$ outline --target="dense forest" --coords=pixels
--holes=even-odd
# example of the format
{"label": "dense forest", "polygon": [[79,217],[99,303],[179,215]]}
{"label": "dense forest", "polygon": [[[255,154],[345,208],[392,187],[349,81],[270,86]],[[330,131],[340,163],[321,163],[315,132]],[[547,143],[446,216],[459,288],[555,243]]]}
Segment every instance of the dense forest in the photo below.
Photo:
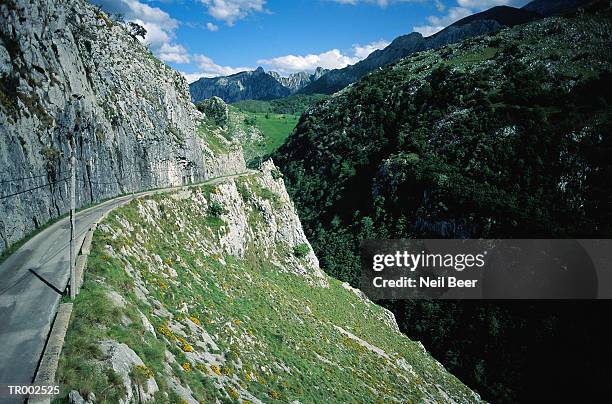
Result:
{"label": "dense forest", "polygon": [[[361,239],[433,237],[458,238],[610,237],[612,230],[612,160],[612,73],[612,22],[609,11],[566,18],[550,18],[430,51],[420,52],[363,78],[303,114],[294,133],[272,157],[282,170],[308,236],[324,269],[331,275],[359,287],[359,243]],[[489,400],[497,402],[532,401],[537,398],[583,398],[606,387],[597,373],[607,362],[609,332],[604,332],[603,320],[611,306],[605,302],[496,302],[386,301],[380,302],[393,310],[404,333],[422,342],[448,369]]]}

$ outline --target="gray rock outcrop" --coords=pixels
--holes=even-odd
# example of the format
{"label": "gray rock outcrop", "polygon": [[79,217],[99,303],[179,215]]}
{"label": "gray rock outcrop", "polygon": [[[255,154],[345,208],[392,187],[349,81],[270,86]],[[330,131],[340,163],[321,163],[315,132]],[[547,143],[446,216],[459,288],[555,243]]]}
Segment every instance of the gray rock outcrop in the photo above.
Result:
{"label": "gray rock outcrop", "polygon": [[134,368],[147,369],[139,356],[130,348],[125,344],[110,340],[100,341],[100,348],[103,354],[107,357],[106,361],[113,370],[120,376],[126,391],[126,396],[121,401],[122,403],[143,402],[147,402],[153,400],[155,392],[159,390],[158,386],[152,375],[138,385],[133,381],[131,375]]}
{"label": "gray rock outcrop", "polygon": [[234,145],[222,156],[207,146],[207,140],[196,131],[202,115],[191,102],[187,84],[180,74],[158,60],[120,24],[112,21],[99,9],[83,0],[7,0],[0,3],[0,167],[0,253],[39,226],[67,212],[69,205],[67,176],[69,172],[70,138],[75,140],[77,164],[77,207],[82,206],[121,194],[152,188],[172,186],[244,170],[244,163],[239,145]]}

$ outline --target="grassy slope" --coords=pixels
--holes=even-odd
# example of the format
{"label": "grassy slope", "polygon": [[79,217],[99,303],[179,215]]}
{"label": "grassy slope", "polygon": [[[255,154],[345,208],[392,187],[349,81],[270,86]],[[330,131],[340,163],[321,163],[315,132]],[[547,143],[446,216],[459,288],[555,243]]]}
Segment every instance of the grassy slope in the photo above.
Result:
{"label": "grassy slope", "polygon": [[[139,373],[153,376],[162,390],[155,395],[158,402],[182,402],[168,384],[169,375],[192,390],[195,398],[206,401],[244,402],[255,397],[266,402],[350,402],[422,401],[426,399],[445,402],[447,393],[459,402],[475,401],[468,389],[436,363],[422,348],[392,328],[381,308],[362,300],[335,280],[328,278],[329,288],[314,285],[310,277],[287,271],[284,263],[294,259],[291,246],[281,243],[273,244],[272,258],[258,240],[269,239],[271,231],[262,206],[269,202],[276,213],[287,201],[268,189],[260,178],[244,178],[217,186],[194,187],[186,197],[180,199],[164,195],[152,196],[143,201],[135,201],[111,214],[95,234],[83,290],[76,300],[72,319],[60,363],[59,378],[64,394],[73,389],[95,392],[98,402],[115,402],[124,394],[117,374],[95,363],[102,359],[97,342],[104,339],[113,339],[129,345],[147,365]],[[259,235],[252,238],[242,259],[215,251],[227,229],[226,217],[213,217],[195,203],[212,200],[235,187],[237,196],[244,204],[250,228]],[[385,351],[384,358],[334,326],[338,326]],[[114,290],[125,298],[127,305],[121,309],[109,299],[106,290]],[[145,330],[138,311],[145,314],[155,328],[156,336]],[[176,359],[170,363],[171,375],[165,370],[164,359],[166,349]],[[146,302],[137,297],[138,282],[147,292]],[[203,335],[209,335],[215,343],[206,342]],[[228,211],[233,207],[226,204],[222,208]],[[159,313],[166,309],[170,314],[165,316]]]}
{"label": "grassy slope", "polygon": [[269,154],[275,151],[283,144],[285,140],[292,132],[298,122],[299,116],[287,114],[263,113],[244,112],[244,114],[253,119],[254,119],[255,124],[263,134],[265,139],[265,153]]}
{"label": "grassy slope", "polygon": [[232,104],[233,110],[246,115],[264,135],[265,143],[263,149],[265,154],[270,154],[277,150],[284,142],[287,137],[291,134],[297,123],[300,115],[313,105],[327,98],[327,96],[316,94],[314,95],[295,95],[280,99],[270,101],[252,100],[248,100],[242,101]]}
{"label": "grassy slope", "polygon": [[302,95],[300,94],[269,101],[255,100],[246,100],[233,103],[232,105],[246,112],[252,112],[261,113],[270,112],[280,114],[285,114],[300,115],[313,105],[329,97],[321,94],[307,95]]}

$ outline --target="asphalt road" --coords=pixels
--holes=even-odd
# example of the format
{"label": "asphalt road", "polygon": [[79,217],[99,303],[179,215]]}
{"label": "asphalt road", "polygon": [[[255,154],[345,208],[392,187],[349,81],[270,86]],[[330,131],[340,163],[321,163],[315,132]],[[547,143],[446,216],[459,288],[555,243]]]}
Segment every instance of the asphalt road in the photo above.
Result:
{"label": "asphalt road", "polygon": [[[48,335],[60,300],[69,280],[69,247],[70,227],[69,218],[64,218],[37,234],[3,262],[0,266],[0,387],[4,392],[7,385],[27,385],[32,383]],[[77,236],[76,247],[80,247],[87,231],[103,214],[135,198],[169,190],[181,189],[183,187],[174,187],[115,198],[77,213],[75,223]],[[220,182],[230,178],[252,174],[248,172],[235,175],[211,179],[201,184]],[[21,402],[17,397],[0,396],[0,403]]]}

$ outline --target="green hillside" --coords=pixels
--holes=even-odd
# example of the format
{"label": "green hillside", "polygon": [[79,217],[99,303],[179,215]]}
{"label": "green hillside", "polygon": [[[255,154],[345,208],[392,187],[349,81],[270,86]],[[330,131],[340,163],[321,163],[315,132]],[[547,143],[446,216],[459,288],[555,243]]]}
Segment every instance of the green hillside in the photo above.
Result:
{"label": "green hillside", "polygon": [[[247,100],[241,101],[231,104],[232,110],[244,116],[244,124],[257,127],[263,136],[263,141],[258,143],[257,147],[258,149],[257,156],[266,155],[270,154],[277,150],[284,142],[287,137],[291,134],[297,123],[300,115],[313,105],[327,98],[325,95],[295,95],[270,101],[252,100]],[[249,148],[250,144],[245,147]]]}
{"label": "green hillside", "polygon": [[[86,396],[93,391],[99,403],[114,403],[131,396],[133,401],[153,400],[160,403],[209,402],[235,403],[282,402],[320,403],[325,402],[446,402],[449,397],[458,403],[478,402],[480,398],[431,358],[422,346],[401,334],[388,312],[364,299],[360,293],[321,273],[281,181],[269,167],[265,172],[172,193],[149,196],[116,210],[97,228],[82,293],[77,297],[60,364],[59,379],[64,396],[73,389]],[[122,354],[107,354],[109,345]]]}
{"label": "green hillside", "polygon": [[[612,20],[609,12],[572,18],[552,18],[413,55],[368,76],[303,115],[294,133],[273,157],[282,170],[308,236],[326,273],[357,286],[359,281],[359,240],[367,238],[452,237],[456,238],[610,236],[612,232],[611,192],[612,118],[612,71]],[[394,310],[403,331],[431,346],[436,357],[492,401],[513,402],[547,396],[558,383],[583,383],[580,392],[599,387],[587,376],[603,365],[601,357],[588,347],[605,345],[598,322],[590,319],[604,313],[603,306],[584,314],[585,307],[577,304],[535,307],[528,302],[509,304],[500,303],[408,302],[385,303]],[[579,374],[565,373],[563,355],[555,350],[564,344],[576,348],[571,354],[593,365]]]}

